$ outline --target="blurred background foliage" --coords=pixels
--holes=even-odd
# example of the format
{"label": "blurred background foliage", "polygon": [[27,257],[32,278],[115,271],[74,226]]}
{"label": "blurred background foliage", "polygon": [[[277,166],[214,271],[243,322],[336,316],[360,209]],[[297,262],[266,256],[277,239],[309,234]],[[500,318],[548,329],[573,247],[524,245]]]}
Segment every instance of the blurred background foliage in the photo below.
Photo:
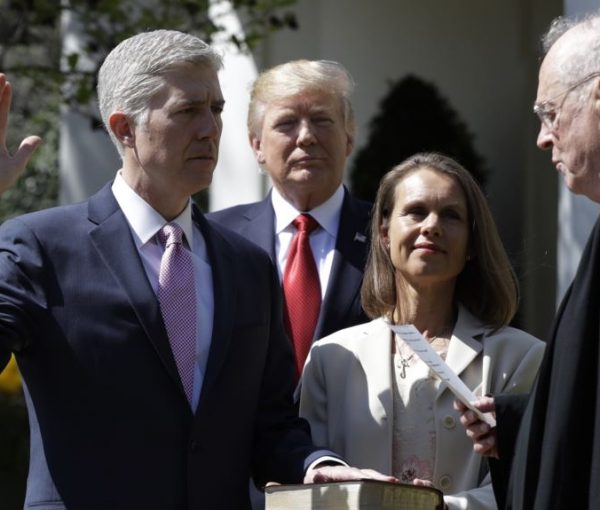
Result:
{"label": "blurred background foliage", "polygon": [[389,91],[380,102],[378,110],[370,122],[368,138],[364,146],[356,154],[350,173],[353,194],[365,200],[374,201],[380,180],[391,168],[413,154],[420,152],[439,152],[455,159],[467,169],[481,186],[485,187],[487,170],[485,161],[475,148],[473,135],[452,105],[440,92],[435,84],[413,75],[408,75],[389,84]]}
{"label": "blurred background foliage", "polygon": [[[95,109],[96,72],[107,53],[122,40],[136,33],[159,28],[175,29],[196,35],[210,43],[215,41],[228,42],[240,51],[250,51],[266,36],[273,31],[297,28],[296,16],[288,9],[296,0],[0,0],[0,72],[6,73],[13,86],[13,100],[7,146],[12,154],[26,135],[33,134],[41,136],[44,142],[36,152],[24,175],[13,188],[2,195],[0,202],[0,222],[10,217],[57,204],[59,183],[58,161],[61,108],[72,108],[87,115],[93,128],[102,128]],[[22,508],[27,467],[28,439],[27,418],[18,370],[12,357],[10,363],[0,375],[0,509],[15,510]],[[233,7],[242,21],[244,35],[228,32],[222,17]],[[62,45],[66,26],[77,33],[76,44]]]}

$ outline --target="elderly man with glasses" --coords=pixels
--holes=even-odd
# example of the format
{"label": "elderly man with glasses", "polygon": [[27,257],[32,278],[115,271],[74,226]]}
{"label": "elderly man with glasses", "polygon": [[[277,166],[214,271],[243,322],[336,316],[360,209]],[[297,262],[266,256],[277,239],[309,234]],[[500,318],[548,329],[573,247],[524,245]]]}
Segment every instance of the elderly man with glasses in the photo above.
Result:
{"label": "elderly man with glasses", "polygon": [[[583,254],[577,274],[558,311],[538,379],[530,395],[517,398],[506,395],[482,398],[474,404],[481,411],[496,411],[497,427],[492,428],[477,419],[473,412],[456,403],[464,411],[461,420],[473,442],[475,450],[490,457],[492,476],[499,508],[517,510],[578,509],[600,509],[600,309],[600,222],[598,220]],[[542,121],[536,144],[541,150],[552,150],[552,162],[570,190],[600,203],[600,12],[578,21],[561,18],[554,21],[544,39],[546,54],[539,71],[539,83],[534,111]]]}

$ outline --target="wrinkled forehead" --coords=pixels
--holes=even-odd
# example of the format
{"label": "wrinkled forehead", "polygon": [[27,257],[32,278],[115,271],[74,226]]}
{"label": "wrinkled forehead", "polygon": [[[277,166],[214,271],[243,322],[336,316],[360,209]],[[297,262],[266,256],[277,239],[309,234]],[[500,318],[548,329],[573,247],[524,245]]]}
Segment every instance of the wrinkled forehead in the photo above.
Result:
{"label": "wrinkled forehead", "polygon": [[206,65],[188,64],[173,67],[161,75],[159,79],[160,84],[156,91],[154,100],[159,100],[160,96],[166,96],[180,97],[193,101],[207,100],[218,101],[222,101],[223,97],[217,72],[211,67]]}
{"label": "wrinkled forehead", "polygon": [[549,52],[541,64],[538,76],[538,83],[536,99],[536,103],[544,103],[552,99],[562,92],[567,85],[564,79],[564,74],[561,69],[560,60],[554,55]]}
{"label": "wrinkled forehead", "polygon": [[299,92],[282,96],[274,101],[275,104],[304,111],[321,110],[342,111],[342,100],[335,92],[314,88],[309,89],[305,89]]}
{"label": "wrinkled forehead", "polygon": [[548,51],[541,64],[538,77],[538,87],[537,102],[543,102],[553,97],[575,82],[581,76],[574,76],[573,71],[583,59],[585,54],[585,48],[590,48],[591,40],[596,36],[588,30],[581,26],[572,28],[559,37]]}

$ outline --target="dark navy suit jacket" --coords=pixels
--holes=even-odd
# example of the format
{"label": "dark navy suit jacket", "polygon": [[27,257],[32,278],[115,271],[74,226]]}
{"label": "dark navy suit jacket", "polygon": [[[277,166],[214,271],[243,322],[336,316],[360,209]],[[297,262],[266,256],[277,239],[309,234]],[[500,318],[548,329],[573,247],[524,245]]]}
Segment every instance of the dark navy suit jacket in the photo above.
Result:
{"label": "dark navy suit jacket", "polygon": [[270,479],[285,482],[301,482],[305,467],[321,454],[311,443],[305,422],[296,418],[291,396],[293,389],[293,355],[282,328],[280,294],[275,268],[264,252],[239,236],[207,221],[197,210],[193,219],[204,235],[213,272],[215,316],[211,347],[198,409],[193,414],[186,400],[155,296],[146,275],[125,218],[108,185],[86,202],[31,214],[5,222],[0,229],[0,369],[14,351],[24,380],[31,430],[31,460],[25,508],[82,510],[248,509],[248,477],[252,475],[262,483]]}
{"label": "dark navy suit jacket", "polygon": [[[314,338],[318,339],[344,328],[368,321],[360,303],[360,288],[369,245],[370,204],[353,198],[345,189],[332,269]],[[233,230],[262,248],[270,255],[276,265],[275,242],[275,216],[270,196],[259,202],[232,207],[208,214],[209,218]]]}

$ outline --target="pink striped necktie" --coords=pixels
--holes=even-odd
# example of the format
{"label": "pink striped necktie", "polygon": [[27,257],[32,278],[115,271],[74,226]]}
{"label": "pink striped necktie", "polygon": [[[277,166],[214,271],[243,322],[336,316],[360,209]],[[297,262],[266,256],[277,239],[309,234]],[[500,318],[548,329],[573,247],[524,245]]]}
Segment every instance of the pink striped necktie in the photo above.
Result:
{"label": "pink striped necktie", "polygon": [[197,314],[196,307],[196,296],[192,256],[190,252],[183,244],[183,231],[177,223],[168,223],[157,234],[160,242],[165,248],[161,261],[159,275],[158,296],[161,312],[166,328],[173,354],[188,402],[192,403],[196,340],[197,336],[196,331]]}
{"label": "pink striped necktie", "polygon": [[307,214],[301,214],[292,222],[298,231],[291,242],[283,278],[283,284],[285,311],[285,322],[293,344],[296,358],[296,374],[299,379],[302,372],[305,361],[311,346],[321,306],[321,295],[320,282],[317,268],[310,244],[309,237],[311,232],[319,227],[319,223],[311,216]]}

